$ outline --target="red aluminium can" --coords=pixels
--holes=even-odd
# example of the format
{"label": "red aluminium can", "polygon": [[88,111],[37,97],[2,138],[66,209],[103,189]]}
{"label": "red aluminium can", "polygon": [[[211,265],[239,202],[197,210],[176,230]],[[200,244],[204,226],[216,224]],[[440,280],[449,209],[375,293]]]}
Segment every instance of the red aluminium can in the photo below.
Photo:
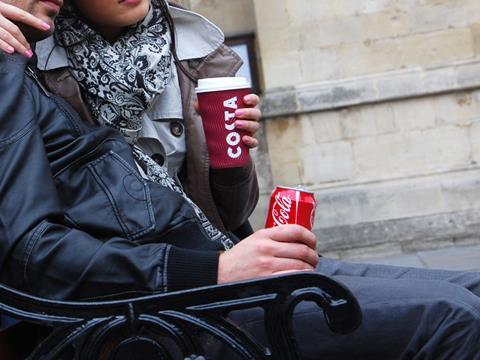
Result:
{"label": "red aluminium can", "polygon": [[304,190],[300,188],[279,187],[278,186],[272,193],[265,227],[270,228],[281,225],[290,224],[298,224],[312,231],[316,206],[316,201],[313,193]]}

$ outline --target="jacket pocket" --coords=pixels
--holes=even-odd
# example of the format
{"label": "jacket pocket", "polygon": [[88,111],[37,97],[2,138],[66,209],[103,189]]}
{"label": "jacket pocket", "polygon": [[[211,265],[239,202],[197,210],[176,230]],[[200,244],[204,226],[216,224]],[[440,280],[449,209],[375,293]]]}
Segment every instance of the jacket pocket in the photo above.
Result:
{"label": "jacket pocket", "polygon": [[65,218],[75,226],[99,236],[106,237],[122,236],[130,240],[134,240],[154,230],[155,226],[155,221],[149,187],[145,181],[130,165],[115,152],[111,151],[97,159],[82,166],[69,169],[57,179],[59,186],[64,188],[60,190],[66,197],[68,207],[65,213]]}

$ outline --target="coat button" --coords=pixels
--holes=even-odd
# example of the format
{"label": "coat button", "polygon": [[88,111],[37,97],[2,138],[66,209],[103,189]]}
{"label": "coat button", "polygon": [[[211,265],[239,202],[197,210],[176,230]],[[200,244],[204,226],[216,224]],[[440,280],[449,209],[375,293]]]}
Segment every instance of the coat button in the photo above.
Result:
{"label": "coat button", "polygon": [[156,154],[152,154],[151,157],[158,165],[163,166],[165,162],[165,159],[163,155],[158,153],[154,153]]}
{"label": "coat button", "polygon": [[177,121],[174,121],[170,123],[170,130],[173,136],[174,135],[175,137],[179,137],[183,134],[184,130],[183,124]]}

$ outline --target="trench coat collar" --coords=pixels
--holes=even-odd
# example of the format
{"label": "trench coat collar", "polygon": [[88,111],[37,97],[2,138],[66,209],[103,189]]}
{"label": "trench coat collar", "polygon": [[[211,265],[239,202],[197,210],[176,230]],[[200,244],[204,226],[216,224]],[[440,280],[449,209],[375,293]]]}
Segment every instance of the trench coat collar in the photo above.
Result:
{"label": "trench coat collar", "polygon": [[[177,53],[179,60],[188,60],[192,59],[203,58],[217,49],[223,43],[225,38],[223,33],[217,26],[201,15],[191,11],[171,6],[170,11],[176,27],[177,43]],[[55,40],[53,35],[37,43],[35,48],[38,59],[37,65],[38,69],[45,71],[52,70],[69,66],[66,50],[60,46],[55,46]]]}

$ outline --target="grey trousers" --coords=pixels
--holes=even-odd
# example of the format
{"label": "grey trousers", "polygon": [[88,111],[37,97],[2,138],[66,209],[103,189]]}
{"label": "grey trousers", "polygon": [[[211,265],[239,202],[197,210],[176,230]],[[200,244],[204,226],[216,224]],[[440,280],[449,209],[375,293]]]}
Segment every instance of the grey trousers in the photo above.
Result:
{"label": "grey trousers", "polygon": [[[365,264],[357,264],[322,258],[316,270],[322,274],[330,276],[347,286],[359,300],[363,313],[363,322],[359,329],[348,335],[333,334],[326,326],[321,310],[313,303],[301,303],[297,308],[294,319],[295,334],[299,344],[302,359],[436,359],[450,359],[461,360],[480,359],[480,273],[421,269]],[[262,311],[254,309],[231,314],[232,320],[247,329],[256,337],[265,341]],[[223,359],[227,357],[220,352],[214,358]]]}

